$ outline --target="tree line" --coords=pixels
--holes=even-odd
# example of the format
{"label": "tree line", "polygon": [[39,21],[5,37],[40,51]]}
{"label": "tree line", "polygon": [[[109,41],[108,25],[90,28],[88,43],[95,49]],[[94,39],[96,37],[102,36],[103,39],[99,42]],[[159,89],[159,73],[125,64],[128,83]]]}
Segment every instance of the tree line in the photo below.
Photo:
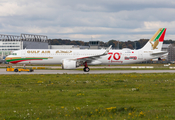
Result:
{"label": "tree line", "polygon": [[[103,47],[107,47],[111,45],[112,45],[113,49],[121,49],[126,48],[135,49],[139,49],[143,47],[148,41],[150,39],[139,39],[141,40],[133,41],[129,41],[131,40],[125,41],[114,40],[110,40],[107,42],[99,41],[99,46]],[[76,40],[62,39],[49,39],[48,41],[50,46],[51,45],[74,45],[85,46],[89,46],[89,42],[80,41]],[[175,41],[171,40],[164,40],[164,44],[175,44]]]}

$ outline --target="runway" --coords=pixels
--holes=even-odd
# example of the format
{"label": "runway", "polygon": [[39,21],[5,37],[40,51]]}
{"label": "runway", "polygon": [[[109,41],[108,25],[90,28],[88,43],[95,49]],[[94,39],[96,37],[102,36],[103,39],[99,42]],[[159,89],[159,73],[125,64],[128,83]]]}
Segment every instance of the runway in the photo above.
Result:
{"label": "runway", "polygon": [[88,72],[85,72],[81,70],[34,70],[34,72],[7,72],[6,69],[0,69],[0,73],[1,75],[4,74],[108,74],[123,73],[175,73],[175,70],[92,70]]}

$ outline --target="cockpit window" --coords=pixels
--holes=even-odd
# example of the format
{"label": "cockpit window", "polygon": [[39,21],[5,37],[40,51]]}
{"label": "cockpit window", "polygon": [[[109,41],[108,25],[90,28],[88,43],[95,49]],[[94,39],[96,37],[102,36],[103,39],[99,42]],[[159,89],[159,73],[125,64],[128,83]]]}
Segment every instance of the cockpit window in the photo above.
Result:
{"label": "cockpit window", "polygon": [[17,53],[12,53],[12,55],[17,55]]}

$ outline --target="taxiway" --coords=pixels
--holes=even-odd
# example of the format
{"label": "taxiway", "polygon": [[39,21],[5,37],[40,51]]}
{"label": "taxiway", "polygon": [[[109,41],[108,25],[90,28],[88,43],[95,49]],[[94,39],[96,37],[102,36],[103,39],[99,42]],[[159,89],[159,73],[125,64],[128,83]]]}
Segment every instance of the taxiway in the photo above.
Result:
{"label": "taxiway", "polygon": [[175,73],[175,70],[92,70],[88,72],[85,72],[81,70],[34,70],[34,72],[7,72],[6,69],[0,69],[0,74],[108,74],[123,73]]}

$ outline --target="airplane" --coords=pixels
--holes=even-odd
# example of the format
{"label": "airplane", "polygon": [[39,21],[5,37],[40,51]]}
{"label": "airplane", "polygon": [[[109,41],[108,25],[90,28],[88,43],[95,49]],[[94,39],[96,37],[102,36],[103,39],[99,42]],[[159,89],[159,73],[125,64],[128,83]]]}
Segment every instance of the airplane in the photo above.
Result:
{"label": "airplane", "polygon": [[112,65],[127,64],[131,64],[145,61],[150,60],[156,58],[158,58],[167,52],[161,50],[164,39],[166,28],[159,28],[158,30],[153,36],[145,45],[143,48],[137,50],[133,50],[126,48],[125,48],[121,50],[111,50],[112,45],[109,48],[105,49],[92,49],[75,50],[73,49],[26,49],[15,51],[11,55],[7,56],[5,60],[10,63],[15,64],[19,63],[22,64],[60,64],[62,65],[62,69],[75,69],[83,64],[84,68],[84,72],[90,72],[90,67],[89,69],[88,65]]}

